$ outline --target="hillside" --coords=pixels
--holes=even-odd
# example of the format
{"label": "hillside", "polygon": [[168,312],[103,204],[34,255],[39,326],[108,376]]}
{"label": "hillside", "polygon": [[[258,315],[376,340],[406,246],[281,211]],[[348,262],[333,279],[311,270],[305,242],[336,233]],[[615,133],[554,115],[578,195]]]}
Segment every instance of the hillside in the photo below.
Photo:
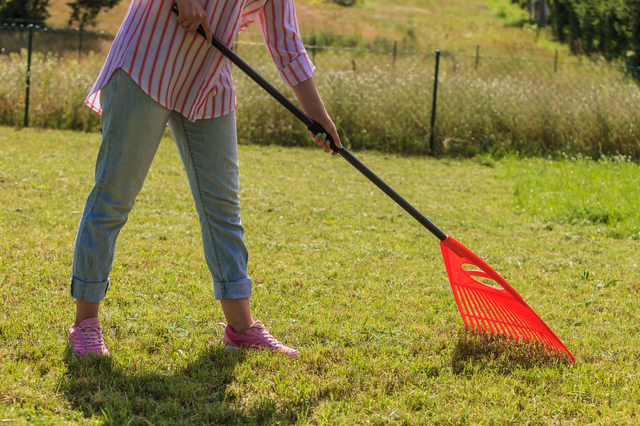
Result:
{"label": "hillside", "polygon": [[[569,51],[566,47],[552,41],[548,29],[539,30],[534,26],[527,24],[528,14],[515,6],[508,0],[405,0],[401,6],[395,0],[364,0],[352,7],[343,7],[320,0],[295,0],[300,24],[305,35],[316,34],[320,43],[349,43],[350,45],[388,47],[396,40],[402,49],[433,50],[437,48],[460,53],[475,53],[476,46],[480,46],[482,54],[487,55],[551,58],[556,49],[560,50],[560,54],[566,57]],[[130,2],[123,0],[116,8],[100,15],[97,30],[116,32]],[[66,0],[52,0],[51,16],[47,23],[53,27],[65,27],[69,12]],[[253,28],[246,37],[256,36]]]}

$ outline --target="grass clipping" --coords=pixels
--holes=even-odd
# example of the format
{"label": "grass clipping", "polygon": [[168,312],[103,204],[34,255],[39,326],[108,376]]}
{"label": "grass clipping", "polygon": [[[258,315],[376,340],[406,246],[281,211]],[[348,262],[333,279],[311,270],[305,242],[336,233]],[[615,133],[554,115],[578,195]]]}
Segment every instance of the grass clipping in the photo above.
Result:
{"label": "grass clipping", "polygon": [[516,340],[500,334],[490,334],[471,330],[461,329],[458,334],[458,340],[452,355],[452,367],[454,372],[458,374],[465,374],[484,369],[492,369],[506,372],[521,368],[544,367],[557,367],[564,366],[570,363],[566,355],[549,349],[539,342]]}

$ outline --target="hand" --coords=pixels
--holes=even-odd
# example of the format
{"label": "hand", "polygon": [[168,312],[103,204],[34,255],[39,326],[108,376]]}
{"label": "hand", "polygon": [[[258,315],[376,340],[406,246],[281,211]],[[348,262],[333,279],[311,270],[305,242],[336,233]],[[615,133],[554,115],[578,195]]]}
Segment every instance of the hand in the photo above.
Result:
{"label": "hand", "polygon": [[[342,148],[339,136],[335,127],[334,123],[328,115],[324,115],[323,117],[312,118],[324,128],[333,139],[335,144],[338,148]],[[315,134],[310,133],[313,140],[315,144],[319,147],[323,148],[326,153],[332,151],[329,143],[327,140],[327,135],[326,133],[314,135]],[[333,154],[336,155],[335,151]]]}
{"label": "hand", "polygon": [[[314,82],[312,77],[292,87],[293,90],[303,109],[308,116],[322,126],[333,139],[335,144],[338,148],[342,147],[335,125],[327,113]],[[326,139],[327,134],[319,134],[317,135],[311,134],[311,137],[318,147],[322,147],[326,153],[331,152],[331,148]]]}
{"label": "hand", "polygon": [[205,32],[207,43],[211,43],[212,39],[211,30],[207,14],[198,0],[175,0],[178,7],[178,15],[175,16],[176,21],[188,32],[193,32],[197,31],[198,27],[201,26]]}

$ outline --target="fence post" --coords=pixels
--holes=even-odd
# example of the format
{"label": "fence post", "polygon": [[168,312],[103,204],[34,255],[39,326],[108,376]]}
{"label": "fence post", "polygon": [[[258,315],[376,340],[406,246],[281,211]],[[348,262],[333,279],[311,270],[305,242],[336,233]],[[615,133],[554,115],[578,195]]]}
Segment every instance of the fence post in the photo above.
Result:
{"label": "fence post", "polygon": [[433,98],[432,109],[431,121],[430,144],[430,152],[432,155],[435,154],[435,127],[436,115],[437,97],[438,79],[439,69],[440,51],[439,48],[436,52],[436,60],[434,82]]}
{"label": "fence post", "polygon": [[396,62],[397,52],[397,41],[394,41],[393,54],[393,64],[395,67]]}
{"label": "fence post", "polygon": [[475,67],[476,72],[478,68],[479,58],[479,45],[477,45],[476,48],[476,54]]}
{"label": "fence post", "polygon": [[316,51],[316,36],[317,35],[313,34],[311,44],[312,42],[312,49],[311,47],[312,53],[312,62],[315,63]]}
{"label": "fence post", "polygon": [[29,109],[30,82],[31,62],[32,49],[33,29],[33,24],[29,24],[28,47],[27,66],[26,79],[25,107],[24,122],[24,127],[28,127],[29,121],[28,115]]}
{"label": "fence post", "polygon": [[82,48],[82,40],[83,24],[84,23],[80,22],[79,31],[78,54],[78,58],[79,62],[81,60]]}
{"label": "fence post", "polygon": [[634,73],[634,67],[636,60],[638,56],[639,55],[635,54],[632,59],[631,62],[627,68],[627,69],[625,72],[625,77],[631,72],[633,77],[635,77],[637,73],[637,69]]}
{"label": "fence post", "polygon": [[554,73],[558,72],[557,71],[558,57],[558,52],[557,48],[555,52],[554,69]]}

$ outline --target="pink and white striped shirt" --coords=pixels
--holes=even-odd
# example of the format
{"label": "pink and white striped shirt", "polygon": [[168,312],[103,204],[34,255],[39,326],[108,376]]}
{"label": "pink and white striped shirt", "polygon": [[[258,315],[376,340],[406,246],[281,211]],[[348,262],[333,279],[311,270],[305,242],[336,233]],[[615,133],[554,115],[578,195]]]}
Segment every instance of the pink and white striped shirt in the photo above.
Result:
{"label": "pink and white striped shirt", "polygon": [[[165,107],[179,112],[190,120],[220,117],[233,111],[237,103],[231,73],[231,63],[215,48],[207,46],[206,40],[196,33],[190,33],[179,26],[170,8],[175,0],[132,0],[123,22],[114,40],[104,65],[85,102],[93,110],[100,112],[99,92],[109,79],[114,70],[121,67],[152,98]],[[285,84],[293,86],[311,77],[315,70],[301,39],[293,0],[200,0],[211,24],[212,33],[228,46],[232,46],[236,35],[255,21],[265,44]]]}

